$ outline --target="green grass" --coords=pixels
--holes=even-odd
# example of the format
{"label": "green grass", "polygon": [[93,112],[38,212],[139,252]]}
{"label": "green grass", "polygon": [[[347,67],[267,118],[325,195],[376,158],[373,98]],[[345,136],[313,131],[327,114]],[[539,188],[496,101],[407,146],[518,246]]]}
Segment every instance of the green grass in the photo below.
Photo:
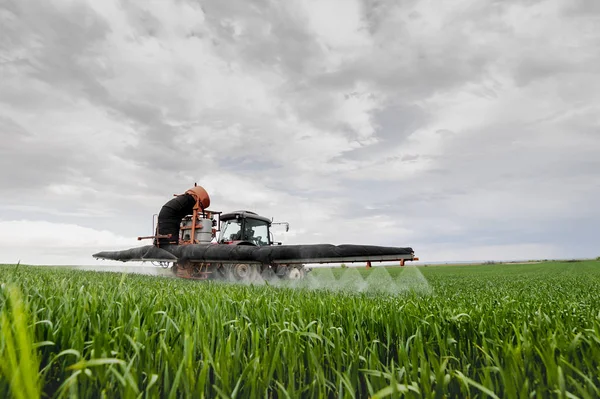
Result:
{"label": "green grass", "polygon": [[83,271],[57,268],[0,266],[0,397],[122,397],[126,398],[181,397],[421,397],[520,398],[565,397],[600,398],[600,261],[518,265],[460,266],[315,270],[307,281],[296,286],[248,285],[191,281],[140,275]]}

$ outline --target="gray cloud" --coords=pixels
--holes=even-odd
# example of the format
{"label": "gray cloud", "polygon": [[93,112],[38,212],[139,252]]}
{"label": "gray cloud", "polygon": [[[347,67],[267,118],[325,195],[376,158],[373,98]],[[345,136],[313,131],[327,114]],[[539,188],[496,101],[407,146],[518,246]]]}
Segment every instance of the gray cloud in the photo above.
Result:
{"label": "gray cloud", "polygon": [[249,208],[293,223],[287,242],[360,242],[421,247],[422,257],[503,256],[510,249],[523,256],[542,253],[590,256],[597,248],[592,229],[600,222],[595,200],[600,195],[599,164],[600,139],[599,98],[600,35],[597,2],[580,0],[555,6],[550,1],[468,2],[434,6],[419,2],[365,1],[347,3],[343,13],[320,2],[310,7],[292,3],[207,1],[160,3],[83,2],[70,4],[3,1],[0,10],[0,169],[0,224],[25,220],[48,221],[66,234],[77,226],[110,231],[115,243],[150,230],[151,217],[172,194],[181,192],[195,181],[207,187],[218,210]]}
{"label": "gray cloud", "polygon": [[322,52],[307,28],[301,13],[295,12],[294,6],[285,7],[278,3],[264,1],[250,2],[239,4],[227,2],[214,2],[204,1],[200,3],[205,16],[207,25],[217,43],[227,43],[229,47],[222,50],[224,54],[229,55],[235,54],[250,62],[252,67],[264,68],[300,78],[312,73],[311,69],[314,65],[315,59]]}
{"label": "gray cloud", "polygon": [[561,9],[565,16],[588,17],[598,18],[598,14],[600,14],[600,4],[593,0],[574,0],[572,1],[566,2],[562,5]]}

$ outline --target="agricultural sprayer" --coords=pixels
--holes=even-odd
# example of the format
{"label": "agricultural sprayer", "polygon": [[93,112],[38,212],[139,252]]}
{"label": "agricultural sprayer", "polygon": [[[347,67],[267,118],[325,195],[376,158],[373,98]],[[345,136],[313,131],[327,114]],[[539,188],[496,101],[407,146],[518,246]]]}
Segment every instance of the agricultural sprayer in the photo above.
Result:
{"label": "agricultural sprayer", "polygon": [[177,195],[164,205],[157,216],[156,226],[152,236],[138,237],[138,240],[151,239],[154,244],[118,251],[105,251],[94,254],[93,258],[123,261],[146,261],[157,262],[166,267],[170,267],[178,277],[197,279],[251,280],[258,276],[263,278],[302,279],[307,271],[305,264],[345,263],[366,262],[369,268],[372,262],[397,261],[403,266],[406,261],[417,260],[411,247],[389,247],[362,245],[332,245],[328,244],[286,245],[274,241],[271,229],[274,224],[285,225],[286,231],[290,229],[287,222],[276,223],[251,211],[237,211],[226,213],[209,210],[210,197],[204,188],[196,185],[183,194]]}

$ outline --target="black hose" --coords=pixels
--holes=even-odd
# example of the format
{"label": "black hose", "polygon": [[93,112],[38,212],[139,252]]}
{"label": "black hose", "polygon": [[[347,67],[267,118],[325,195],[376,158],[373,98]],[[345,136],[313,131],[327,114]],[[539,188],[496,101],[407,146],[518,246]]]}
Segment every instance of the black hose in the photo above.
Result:
{"label": "black hose", "polygon": [[[192,214],[196,201],[192,195],[188,194],[184,194],[176,197],[167,202],[161,209],[158,215],[157,228],[158,235],[167,235],[171,234],[171,238],[159,238],[158,241],[159,246],[173,244],[177,245],[178,243],[181,220],[186,216]],[[157,240],[155,238],[155,245]]]}

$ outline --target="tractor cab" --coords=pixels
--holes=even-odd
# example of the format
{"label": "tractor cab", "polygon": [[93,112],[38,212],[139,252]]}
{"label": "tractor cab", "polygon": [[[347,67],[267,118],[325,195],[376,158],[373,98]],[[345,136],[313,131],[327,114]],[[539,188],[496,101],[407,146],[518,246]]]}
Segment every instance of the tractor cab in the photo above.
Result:
{"label": "tractor cab", "polygon": [[220,234],[218,240],[218,244],[227,244],[235,242],[244,241],[259,246],[273,245],[270,229],[272,222],[270,219],[249,211],[237,211],[220,215]]}

